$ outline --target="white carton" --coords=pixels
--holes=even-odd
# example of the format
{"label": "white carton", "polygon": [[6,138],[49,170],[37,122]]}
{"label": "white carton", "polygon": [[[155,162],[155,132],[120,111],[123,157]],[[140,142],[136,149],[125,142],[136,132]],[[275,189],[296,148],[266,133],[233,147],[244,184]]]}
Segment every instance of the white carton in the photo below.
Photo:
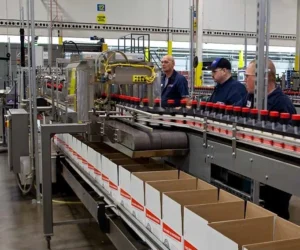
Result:
{"label": "white carton", "polygon": [[129,211],[130,211],[131,203],[131,193],[130,189],[131,181],[131,177],[132,173],[137,172],[144,172],[155,171],[166,170],[170,169],[167,165],[167,167],[161,164],[157,164],[153,163],[155,164],[137,164],[122,166],[121,164],[119,167],[119,189],[120,205],[124,207]]}
{"label": "white carton", "polygon": [[102,157],[102,177],[103,185],[104,189],[108,192],[110,192],[110,181],[109,177],[111,174],[111,164],[112,166],[111,160],[116,159],[121,159],[125,157],[123,154],[117,153],[112,153],[110,154],[103,154]]}
{"label": "white carton", "polygon": [[124,158],[122,159],[112,159],[110,162],[110,168],[108,173],[109,181],[109,193],[117,203],[118,204],[120,203],[119,186],[119,166],[121,165],[125,166],[129,164],[135,164],[137,163],[133,160],[129,158]]}
{"label": "white carton", "polygon": [[96,153],[97,163],[94,170],[95,175],[95,179],[98,184],[102,185],[102,157],[101,153],[97,152]]}
{"label": "white carton", "polygon": [[270,212],[248,202],[246,213],[246,219],[222,222],[217,222],[208,224],[211,229],[208,236],[209,240],[209,250],[218,249],[221,247],[225,250],[229,249],[232,250],[240,250],[243,246],[262,243],[275,241],[279,241],[291,239],[300,238],[300,228],[296,225],[280,218]]}
{"label": "white carton", "polygon": [[244,245],[243,250],[299,250],[300,248],[300,239],[292,239],[290,240],[285,240],[273,242],[264,243],[256,244],[245,246]]}
{"label": "white carton", "polygon": [[162,241],[162,225],[161,221],[162,217],[162,194],[165,192],[191,190],[202,189],[200,190],[212,189],[216,189],[215,187],[203,181],[199,180],[195,178],[190,178],[192,179],[180,180],[153,181],[146,183],[145,192],[146,215],[145,224],[148,230],[152,232],[158,239]]}
{"label": "white carton", "polygon": [[147,181],[168,180],[172,180],[179,179],[179,174],[178,170],[169,170],[165,171],[142,172],[133,173],[131,176],[130,192],[131,194],[131,213],[143,224],[145,224],[145,184]]}
{"label": "white carton", "polygon": [[200,190],[183,191],[171,192],[167,192],[163,194],[162,209],[162,225],[163,229],[162,238],[164,244],[171,250],[183,250],[183,209],[185,205],[205,204],[210,203],[216,203],[218,200],[218,190],[216,189]]}
{"label": "white carton", "polygon": [[204,249],[208,249],[208,230],[211,230],[207,223],[215,222],[232,220],[243,219],[245,212],[245,202],[237,197],[230,194],[222,190],[220,190],[218,203],[205,204],[197,205],[193,205],[184,207],[184,249],[187,250]]}

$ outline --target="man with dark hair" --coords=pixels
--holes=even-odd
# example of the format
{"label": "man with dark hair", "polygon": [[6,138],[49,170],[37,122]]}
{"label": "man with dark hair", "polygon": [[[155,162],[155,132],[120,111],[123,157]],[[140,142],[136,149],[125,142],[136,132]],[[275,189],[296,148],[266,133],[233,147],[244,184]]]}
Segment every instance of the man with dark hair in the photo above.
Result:
{"label": "man with dark hair", "polygon": [[216,103],[221,103],[227,105],[235,105],[235,103],[239,101],[245,97],[247,93],[245,86],[241,83],[237,81],[232,78],[231,69],[231,63],[227,59],[223,58],[218,58],[213,61],[210,67],[212,71],[212,77],[217,84],[212,95],[208,101]]}

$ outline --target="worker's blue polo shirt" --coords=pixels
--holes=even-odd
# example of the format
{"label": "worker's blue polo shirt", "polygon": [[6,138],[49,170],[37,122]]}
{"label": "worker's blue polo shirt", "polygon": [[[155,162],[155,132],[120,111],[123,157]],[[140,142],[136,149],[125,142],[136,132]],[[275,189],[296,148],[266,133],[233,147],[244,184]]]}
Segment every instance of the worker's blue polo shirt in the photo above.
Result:
{"label": "worker's blue polo shirt", "polygon": [[188,83],[185,77],[174,70],[173,73],[170,78],[168,78],[166,83],[166,75],[163,76],[161,86],[162,86],[161,103],[162,107],[166,107],[168,106],[167,101],[172,98],[175,102],[175,106],[180,106],[180,103],[181,99],[189,96],[188,85]]}
{"label": "worker's blue polo shirt", "polygon": [[[289,97],[283,93],[280,87],[277,87],[275,90],[268,95],[267,108],[270,111],[276,111],[281,113],[285,113],[296,114],[297,112]],[[243,106],[251,108],[253,108],[254,104],[254,95],[252,94],[248,94],[245,98],[242,99],[235,105],[239,106]]]}
{"label": "worker's blue polo shirt", "polygon": [[230,77],[227,81],[222,84],[217,84],[212,95],[209,100],[210,102],[217,103],[222,103],[226,105],[234,105],[242,99],[247,95],[247,91],[244,85]]}

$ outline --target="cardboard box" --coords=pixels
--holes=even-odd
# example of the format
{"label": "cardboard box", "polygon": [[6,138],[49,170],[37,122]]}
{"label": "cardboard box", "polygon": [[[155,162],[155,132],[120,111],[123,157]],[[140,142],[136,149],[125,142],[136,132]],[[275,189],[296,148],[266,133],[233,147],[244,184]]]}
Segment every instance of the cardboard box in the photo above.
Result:
{"label": "cardboard box", "polygon": [[300,248],[300,239],[293,239],[291,240],[286,240],[274,242],[264,243],[257,244],[245,246],[244,245],[243,250],[299,250]]}
{"label": "cardboard box", "polygon": [[151,164],[141,164],[125,165],[127,166],[120,165],[119,168],[119,204],[124,207],[129,211],[131,211],[130,206],[131,208],[131,194],[130,190],[131,180],[131,174],[135,172],[143,172],[156,171],[167,170],[171,170],[172,168],[167,165],[153,163]]}
{"label": "cardboard box", "polygon": [[165,171],[142,172],[133,173],[131,176],[130,192],[131,194],[131,212],[144,226],[145,222],[145,183],[148,181],[167,180],[186,179],[195,178],[185,173],[177,170],[167,170]]}
{"label": "cardboard box", "polygon": [[102,183],[105,190],[107,190],[108,193],[110,189],[109,184],[109,179],[111,167],[111,160],[118,159],[130,159],[123,154],[119,153],[113,153],[111,154],[103,154],[102,157],[102,179],[103,183]]}
{"label": "cardboard box", "polygon": [[174,250],[183,249],[183,216],[184,206],[191,205],[212,203],[216,203],[218,200],[218,191],[215,187],[214,189],[202,190],[183,191],[173,192],[168,192],[163,194],[162,209],[162,225],[163,229],[162,238],[163,242],[169,249]]}
{"label": "cardboard box", "polygon": [[162,195],[164,192],[179,191],[189,190],[193,190],[200,189],[198,190],[217,189],[208,183],[201,180],[194,178],[190,179],[182,180],[177,180],[155,181],[147,182],[145,188],[145,203],[146,211],[145,209],[146,216],[145,221],[145,225],[149,231],[153,233],[158,239],[162,241],[162,222],[161,224],[162,216]]}
{"label": "cardboard box", "polygon": [[119,166],[125,166],[135,164],[138,162],[130,158],[125,158],[123,159],[115,159],[111,160],[108,174],[109,182],[109,194],[114,198],[118,205],[120,203],[119,188]]}
{"label": "cardboard box", "polygon": [[224,221],[232,220],[243,219],[245,214],[245,202],[241,199],[220,189],[218,203],[205,204],[188,206],[184,208],[184,250],[204,249],[208,249],[208,242],[207,237],[209,228],[208,223]]}
{"label": "cardboard box", "polygon": [[209,240],[209,250],[217,249],[232,250],[241,250],[244,246],[248,245],[289,239],[300,238],[300,228],[296,225],[282,219],[274,215],[268,215],[264,217],[256,217],[245,219],[232,221],[211,223],[209,225],[211,229],[208,236]]}

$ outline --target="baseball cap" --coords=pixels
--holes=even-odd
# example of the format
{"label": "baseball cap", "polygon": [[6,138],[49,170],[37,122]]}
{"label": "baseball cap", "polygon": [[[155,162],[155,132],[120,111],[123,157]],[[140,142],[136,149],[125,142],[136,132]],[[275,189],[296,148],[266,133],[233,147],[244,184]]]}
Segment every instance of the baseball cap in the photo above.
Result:
{"label": "baseball cap", "polygon": [[230,70],[231,70],[231,64],[227,59],[223,58],[216,58],[212,63],[210,67],[211,70],[214,70],[218,68],[224,68]]}

